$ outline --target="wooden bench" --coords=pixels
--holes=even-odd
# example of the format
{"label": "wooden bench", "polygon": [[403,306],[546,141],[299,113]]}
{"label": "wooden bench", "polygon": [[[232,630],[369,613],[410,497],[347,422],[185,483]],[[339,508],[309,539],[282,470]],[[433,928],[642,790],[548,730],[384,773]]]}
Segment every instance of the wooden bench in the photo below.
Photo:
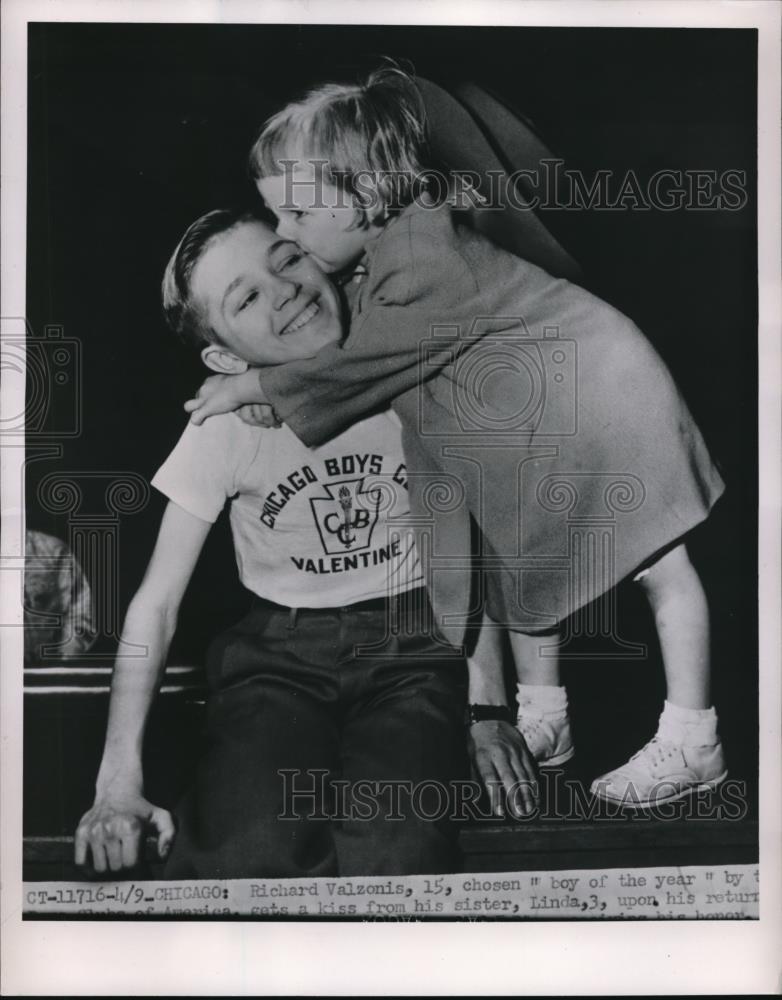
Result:
{"label": "wooden bench", "polygon": [[[758,828],[751,811],[736,819],[722,818],[712,809],[694,813],[686,804],[668,820],[617,812],[609,817],[591,813],[585,782],[572,772],[558,775],[537,819],[511,822],[479,819],[464,825],[460,834],[465,871],[483,872],[674,865],[755,863],[758,857]],[[74,867],[72,835],[82,813],[91,804],[104,736],[111,666],[57,666],[27,670],[25,688],[25,740],[24,877],[29,880],[80,879],[85,874]],[[200,670],[186,666],[170,666],[149,722],[145,753],[148,798],[171,809],[184,786],[201,736],[204,704]],[[153,841],[147,844],[144,866],[148,877],[161,877]]]}
{"label": "wooden bench", "polygon": [[[758,860],[758,823],[751,819],[740,822],[684,820],[670,822],[634,819],[629,821],[533,821],[517,824],[498,822],[475,824],[462,831],[463,869],[468,872],[540,871],[670,866],[752,864]],[[26,881],[82,880],[86,874],[73,864],[73,837],[65,836],[25,836],[23,852],[24,877]],[[162,878],[162,867],[157,857],[155,840],[146,841],[144,863],[133,877]]]}

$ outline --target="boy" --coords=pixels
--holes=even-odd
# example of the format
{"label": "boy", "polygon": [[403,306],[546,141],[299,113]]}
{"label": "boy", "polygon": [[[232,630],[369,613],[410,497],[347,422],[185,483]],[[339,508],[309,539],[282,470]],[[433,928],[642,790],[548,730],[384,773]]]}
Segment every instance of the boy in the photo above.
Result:
{"label": "boy", "polygon": [[[465,664],[434,632],[409,526],[399,424],[384,412],[362,421],[318,449],[307,449],[286,427],[272,432],[247,426],[229,414],[187,430],[152,482],[170,499],[146,576],[128,611],[112,684],[108,731],[93,804],[76,833],[76,863],[85,863],[88,847],[98,872],[134,865],[144,822],[157,829],[160,856],[169,854],[166,877],[238,877],[397,874],[454,870],[455,836],[435,793],[464,775]],[[175,331],[203,343],[202,358],[215,371],[227,373],[312,355],[341,336],[339,300],[333,286],[311,260],[254,216],[217,210],[194,222],[173,254],[164,283],[164,308]],[[249,615],[212,644],[207,660],[207,746],[192,789],[181,806],[176,840],[170,815],[144,799],[141,752],[146,717],[161,677],[183,594],[208,531],[228,498],[240,577],[256,597]],[[489,719],[473,727],[483,772],[511,782],[534,778],[534,768],[509,725]],[[498,685],[489,675],[470,690],[503,705]],[[147,647],[145,658],[122,656],[125,642]],[[398,798],[401,790],[425,790],[414,802]]]}

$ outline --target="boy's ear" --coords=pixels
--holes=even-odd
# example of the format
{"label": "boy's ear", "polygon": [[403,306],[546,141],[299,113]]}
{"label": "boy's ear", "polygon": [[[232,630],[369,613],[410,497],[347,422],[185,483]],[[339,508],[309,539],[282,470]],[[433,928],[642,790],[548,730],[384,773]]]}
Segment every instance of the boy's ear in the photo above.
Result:
{"label": "boy's ear", "polygon": [[248,363],[244,361],[227,349],[215,344],[211,344],[202,349],[201,356],[204,364],[213,371],[222,374],[240,374],[246,371],[249,367]]}

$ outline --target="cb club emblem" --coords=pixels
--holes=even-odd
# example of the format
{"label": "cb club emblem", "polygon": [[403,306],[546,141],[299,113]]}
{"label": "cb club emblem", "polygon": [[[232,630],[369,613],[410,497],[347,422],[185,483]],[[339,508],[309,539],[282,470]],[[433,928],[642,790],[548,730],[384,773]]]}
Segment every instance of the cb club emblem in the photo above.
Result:
{"label": "cb club emblem", "polygon": [[331,555],[359,551],[369,548],[378,517],[381,497],[378,489],[362,490],[364,478],[323,485],[328,496],[312,498],[310,502],[324,552]]}

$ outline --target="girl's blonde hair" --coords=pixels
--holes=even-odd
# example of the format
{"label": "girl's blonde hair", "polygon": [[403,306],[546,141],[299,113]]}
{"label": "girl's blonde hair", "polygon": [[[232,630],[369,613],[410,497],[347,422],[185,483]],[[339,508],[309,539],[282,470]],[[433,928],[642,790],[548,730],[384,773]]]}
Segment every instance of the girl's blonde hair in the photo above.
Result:
{"label": "girl's blonde hair", "polygon": [[363,85],[324,84],[310,91],[300,100],[290,104],[265,123],[250,152],[250,171],[254,180],[283,174],[293,160],[322,164],[322,179],[358,200],[363,225],[397,212],[413,202],[424,186],[428,151],[426,115],[422,98],[413,78],[397,67],[384,67],[371,74]]}

